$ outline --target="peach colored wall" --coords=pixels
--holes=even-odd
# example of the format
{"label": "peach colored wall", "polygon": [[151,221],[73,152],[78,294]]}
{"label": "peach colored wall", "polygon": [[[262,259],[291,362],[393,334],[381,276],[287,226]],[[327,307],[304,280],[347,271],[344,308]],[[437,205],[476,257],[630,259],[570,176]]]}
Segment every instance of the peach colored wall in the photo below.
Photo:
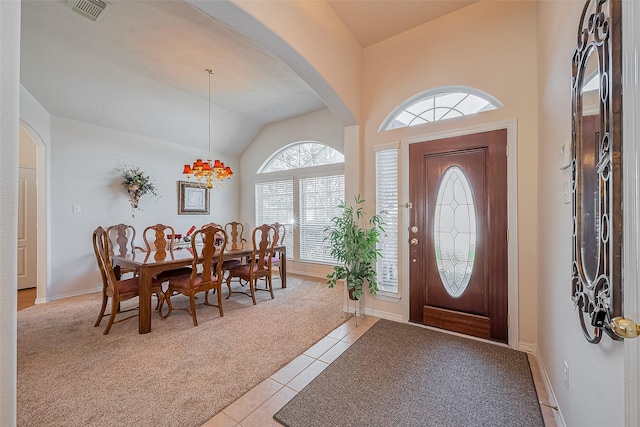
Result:
{"label": "peach colored wall", "polygon": [[[519,339],[521,343],[534,344],[536,340],[538,266],[537,261],[537,232],[538,226],[537,203],[537,119],[536,2],[523,2],[483,1],[384,41],[365,49],[364,60],[363,110],[364,116],[364,171],[363,188],[368,200],[375,200],[375,174],[373,146],[395,141],[446,132],[508,120],[517,120],[518,218],[519,230],[510,230],[519,234]],[[445,121],[439,123],[378,133],[378,128],[389,113],[406,99],[425,90],[446,85],[467,85],[487,92],[505,104],[502,109],[464,118]],[[401,304],[368,297],[366,304],[369,309],[401,314]],[[406,279],[401,282],[403,300],[408,300],[408,284]]]}
{"label": "peach colored wall", "polygon": [[[569,1],[539,2],[538,7],[539,145],[539,185],[538,204],[543,226],[539,228],[537,257],[539,261],[538,294],[538,349],[566,426],[624,426],[624,343],[614,342],[605,336],[599,345],[589,344],[582,335],[577,314],[572,302],[570,284],[572,212],[571,204],[564,204],[562,197],[562,181],[570,178],[570,170],[559,170],[558,159],[561,145],[571,139],[571,59],[576,43],[578,26],[584,1]],[[563,379],[563,365],[566,360],[569,367],[569,387],[565,385]]]}
{"label": "peach colored wall", "polygon": [[[335,91],[357,120],[361,119],[361,94],[362,48],[330,7],[323,1],[241,1],[232,2],[246,13],[256,18],[300,54]],[[354,123],[342,123],[348,125]]]}

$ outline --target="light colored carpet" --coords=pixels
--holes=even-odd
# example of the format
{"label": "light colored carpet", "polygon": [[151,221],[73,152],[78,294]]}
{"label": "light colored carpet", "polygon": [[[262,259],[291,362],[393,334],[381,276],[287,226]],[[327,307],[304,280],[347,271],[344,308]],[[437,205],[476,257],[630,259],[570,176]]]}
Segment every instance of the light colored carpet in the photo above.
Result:
{"label": "light colored carpet", "polygon": [[356,426],[379,427],[399,426],[460,427],[510,427],[515,426],[544,427],[543,420],[526,354],[510,349],[423,328],[413,325],[393,322],[381,319],[278,412],[273,417],[287,427],[341,427]]}
{"label": "light colored carpet", "polygon": [[[281,289],[279,279],[274,280],[275,300],[270,300],[268,292],[257,292],[257,305],[253,306],[249,297],[235,295],[223,301],[224,317],[220,318],[217,308],[197,305],[199,327],[194,327],[190,316],[185,311],[175,311],[167,320],[161,320],[154,311],[151,334],[137,334],[137,317],[114,325],[107,336],[102,335],[106,320],[98,327],[93,327],[100,305],[100,295],[94,294],[34,306],[18,312],[17,425],[25,426],[199,426],[239,397],[302,353],[346,320],[343,313],[343,289],[327,289],[325,281],[289,275],[287,289]],[[188,300],[174,297],[175,305],[188,305]]]}

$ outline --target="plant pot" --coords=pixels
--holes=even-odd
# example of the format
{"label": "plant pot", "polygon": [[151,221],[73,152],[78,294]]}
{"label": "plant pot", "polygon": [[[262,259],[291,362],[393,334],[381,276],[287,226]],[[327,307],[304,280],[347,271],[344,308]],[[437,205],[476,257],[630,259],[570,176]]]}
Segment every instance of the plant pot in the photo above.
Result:
{"label": "plant pot", "polygon": [[353,294],[354,289],[349,289],[349,299],[352,300],[357,301],[358,299],[359,298],[355,298]]}

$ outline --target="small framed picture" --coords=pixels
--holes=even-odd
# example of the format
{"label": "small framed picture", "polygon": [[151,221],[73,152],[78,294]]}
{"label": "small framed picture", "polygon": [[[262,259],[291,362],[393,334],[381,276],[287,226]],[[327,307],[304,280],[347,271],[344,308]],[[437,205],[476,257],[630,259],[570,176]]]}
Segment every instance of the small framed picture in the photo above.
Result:
{"label": "small framed picture", "polygon": [[208,215],[210,212],[209,189],[205,187],[201,187],[184,181],[178,181],[178,215]]}

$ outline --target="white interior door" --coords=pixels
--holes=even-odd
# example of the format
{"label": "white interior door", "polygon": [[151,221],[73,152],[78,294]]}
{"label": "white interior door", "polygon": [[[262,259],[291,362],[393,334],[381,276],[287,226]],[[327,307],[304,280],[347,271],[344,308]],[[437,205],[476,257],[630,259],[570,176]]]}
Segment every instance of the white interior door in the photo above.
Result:
{"label": "white interior door", "polygon": [[17,276],[18,289],[25,289],[37,286],[37,247],[36,234],[37,226],[36,205],[37,201],[36,186],[36,169],[19,167],[18,205]]}

